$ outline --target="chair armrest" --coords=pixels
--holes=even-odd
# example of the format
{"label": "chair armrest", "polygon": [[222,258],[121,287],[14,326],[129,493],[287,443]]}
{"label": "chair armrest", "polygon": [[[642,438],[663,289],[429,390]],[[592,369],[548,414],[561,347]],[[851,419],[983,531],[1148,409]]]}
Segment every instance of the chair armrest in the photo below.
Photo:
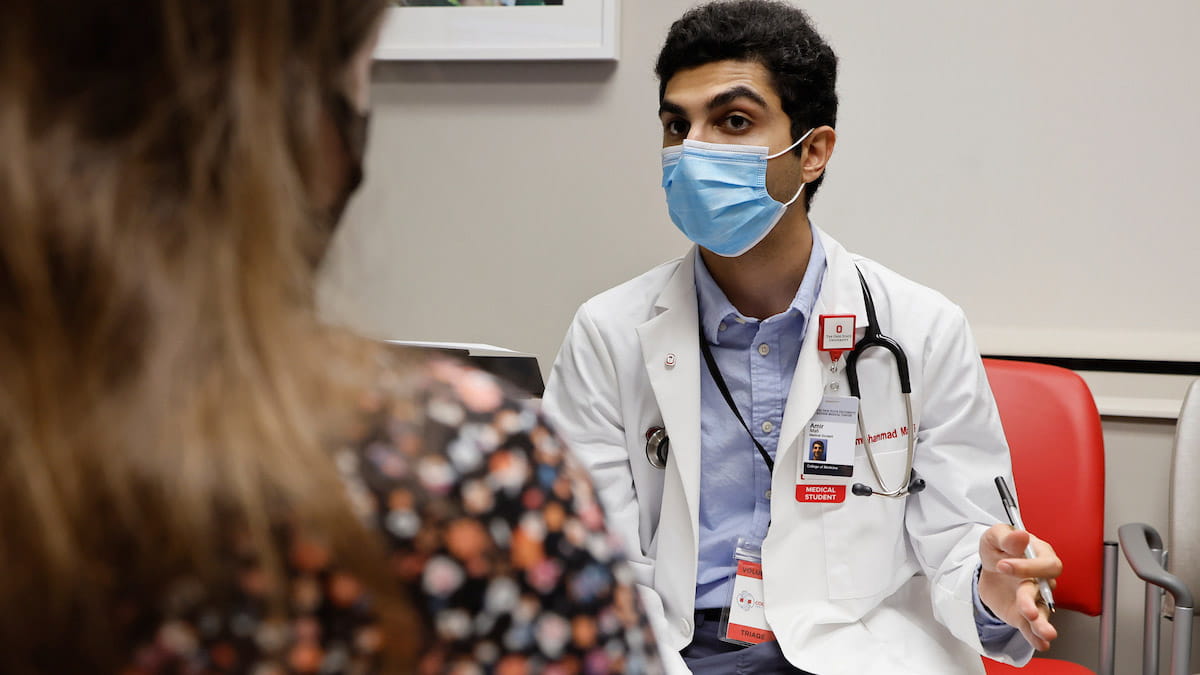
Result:
{"label": "chair armrest", "polygon": [[1118,533],[1121,547],[1128,562],[1137,576],[1146,582],[1166,590],[1172,595],[1177,606],[1188,608],[1194,608],[1193,598],[1187,586],[1177,577],[1166,570],[1159,559],[1150,549],[1163,549],[1161,537],[1153,527],[1140,523],[1131,523],[1120,526]]}

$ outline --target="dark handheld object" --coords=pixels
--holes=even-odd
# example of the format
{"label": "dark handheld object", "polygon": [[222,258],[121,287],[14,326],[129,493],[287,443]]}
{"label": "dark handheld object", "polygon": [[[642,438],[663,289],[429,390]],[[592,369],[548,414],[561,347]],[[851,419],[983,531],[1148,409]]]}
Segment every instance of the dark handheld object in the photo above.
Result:
{"label": "dark handheld object", "polygon": [[[1003,476],[996,476],[994,480],[1010,524],[1015,529],[1027,531],[1019,512],[1016,501]],[[1050,612],[1055,612],[1055,602],[1048,582],[1044,579],[1036,579],[1040,597]],[[1031,542],[1025,546],[1024,554],[1027,559],[1037,558]]]}
{"label": "dark handheld object", "polygon": [[1003,476],[996,476],[994,481],[1000,495],[1003,504],[1005,508],[1005,512],[1011,526],[1015,528],[1019,527],[1018,522],[1015,521],[1013,514],[1016,509],[1016,502]]}

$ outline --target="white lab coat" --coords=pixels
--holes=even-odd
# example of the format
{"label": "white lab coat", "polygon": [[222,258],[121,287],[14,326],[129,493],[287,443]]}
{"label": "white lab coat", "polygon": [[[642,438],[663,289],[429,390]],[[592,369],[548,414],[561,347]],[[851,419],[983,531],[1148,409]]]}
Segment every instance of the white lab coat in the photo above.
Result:
{"label": "white lab coat", "polygon": [[[918,436],[914,468],[929,486],[920,495],[901,498],[848,496],[841,504],[798,503],[794,497],[804,428],[832,380],[848,395],[844,370],[831,374],[829,357],[818,350],[816,321],[804,339],[782,422],[772,486],[771,525],[762,549],[767,619],[791,664],[819,675],[881,673],[913,675],[983,673],[971,594],[980,537],[986,528],[1004,517],[992,477],[1012,475],[1007,446],[978,352],[962,311],[942,296],[846,250],[826,234],[818,232],[827,255],[827,270],[813,314],[854,314],[859,338],[867,325],[856,263],[867,279],[883,331],[905,348],[911,373],[913,414]],[[623,537],[645,607],[671,672],[688,673],[677,652],[692,640],[697,561],[700,470],[700,357],[693,251],[591,299],[578,310],[550,376],[544,409],[590,471],[614,532]],[[858,364],[868,434],[903,428],[907,422],[893,359],[885,350],[871,349]],[[871,444],[885,482],[892,488],[904,478],[906,438],[899,434]],[[646,429],[663,425],[671,440],[666,470],[652,468],[645,456]],[[1018,634],[995,659],[1023,665],[1033,652]],[[853,480],[879,488],[859,444]]]}

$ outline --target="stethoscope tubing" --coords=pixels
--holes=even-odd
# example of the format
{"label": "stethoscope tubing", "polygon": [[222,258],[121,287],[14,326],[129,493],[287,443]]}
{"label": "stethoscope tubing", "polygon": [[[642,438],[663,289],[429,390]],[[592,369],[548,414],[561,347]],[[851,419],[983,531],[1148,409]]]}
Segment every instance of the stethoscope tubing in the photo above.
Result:
{"label": "stethoscope tubing", "polygon": [[[912,465],[914,460],[916,430],[914,426],[911,401],[911,382],[906,354],[901,346],[894,339],[882,334],[869,287],[861,270],[856,267],[861,286],[868,323],[864,336],[847,355],[846,373],[850,394],[860,401],[857,417],[858,429],[863,441],[865,454],[880,490],[864,490],[861,494],[891,497],[899,497],[922,490],[925,483],[913,478]],[[903,475],[907,481],[897,488],[888,488],[878,467],[864,421],[861,403],[862,399],[857,373],[858,358],[870,348],[881,348],[891,353],[895,361],[902,397],[906,407],[907,435],[906,469]],[[855,485],[855,493],[859,494],[859,485]]]}
{"label": "stethoscope tubing", "polygon": [[912,491],[912,468],[915,452],[915,441],[916,431],[912,425],[911,393],[903,393],[902,397],[905,403],[908,423],[906,466],[904,476],[910,478],[909,482],[904,483],[899,487],[894,489],[888,488],[876,463],[869,436],[866,432],[860,403],[858,415],[858,429],[863,441],[865,453],[872,471],[879,486],[880,490],[873,490],[872,494],[880,496],[893,497],[900,497]]}

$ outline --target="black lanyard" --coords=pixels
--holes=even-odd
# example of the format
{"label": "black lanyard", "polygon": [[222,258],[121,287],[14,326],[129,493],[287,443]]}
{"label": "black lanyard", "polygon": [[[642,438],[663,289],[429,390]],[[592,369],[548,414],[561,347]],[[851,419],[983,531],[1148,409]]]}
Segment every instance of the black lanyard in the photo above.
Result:
{"label": "black lanyard", "polygon": [[746,431],[767,465],[769,470],[773,475],[774,461],[770,455],[752,433],[737,407],[733,399],[726,383],[717,366],[701,327],[699,339],[700,347],[711,375],[728,406]]}

